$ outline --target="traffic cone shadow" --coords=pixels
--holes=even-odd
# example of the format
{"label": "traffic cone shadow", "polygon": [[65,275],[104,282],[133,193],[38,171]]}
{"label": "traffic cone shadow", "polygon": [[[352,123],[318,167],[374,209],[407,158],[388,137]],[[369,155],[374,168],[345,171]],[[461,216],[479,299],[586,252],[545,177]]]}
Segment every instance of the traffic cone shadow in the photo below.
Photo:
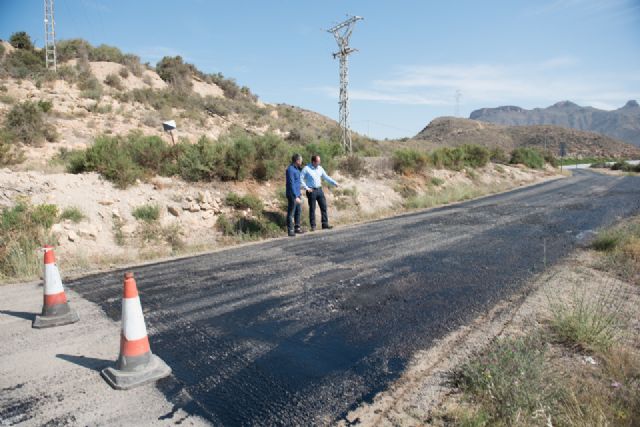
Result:
{"label": "traffic cone shadow", "polygon": [[44,246],[44,299],[42,311],[40,315],[36,315],[32,325],[33,328],[45,328],[65,325],[77,322],[79,317],[75,310],[71,309],[67,300],[58,268],[55,262],[55,257],[53,247],[49,246]]}
{"label": "traffic cone shadow", "polygon": [[101,375],[114,389],[123,390],[130,389],[141,385],[170,375],[171,369],[165,362],[151,352],[143,314],[135,280],[132,272],[125,273],[123,298],[122,303],[122,322],[120,352],[115,367],[109,367],[102,370]]}

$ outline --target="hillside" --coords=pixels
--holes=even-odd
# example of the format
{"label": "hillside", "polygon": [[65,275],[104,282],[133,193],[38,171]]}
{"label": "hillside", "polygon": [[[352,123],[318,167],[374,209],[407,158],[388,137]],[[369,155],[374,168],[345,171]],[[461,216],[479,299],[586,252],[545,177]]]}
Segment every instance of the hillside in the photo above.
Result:
{"label": "hillside", "polygon": [[514,106],[505,106],[494,108],[482,108],[471,113],[470,119],[504,125],[516,126],[527,125],[553,125],[580,130],[597,132],[625,142],[640,146],[640,106],[636,100],[630,100],[622,107],[612,111],[601,110],[591,107],[583,107],[569,101],[559,102],[547,108],[537,108],[529,110]]}
{"label": "hillside", "polygon": [[436,118],[413,138],[421,145],[429,149],[445,146],[458,146],[464,144],[479,144],[490,148],[498,147],[506,151],[523,146],[547,149],[556,154],[559,153],[561,142],[567,143],[567,155],[582,157],[638,157],[640,153],[640,148],[634,146],[597,133],[581,131],[555,126],[542,125],[534,126],[505,126],[473,120],[448,117]]}
{"label": "hillside", "polygon": [[338,124],[333,120],[314,112],[284,104],[269,104],[262,102],[248,88],[238,86],[235,81],[220,74],[205,74],[178,57],[165,57],[154,67],[141,63],[135,55],[123,54],[116,48],[102,45],[95,48],[81,39],[60,42],[58,48],[59,68],[57,73],[46,71],[40,49],[15,49],[8,42],[0,41],[0,123],[4,122],[9,111],[23,101],[50,104],[44,121],[49,130],[46,136],[29,141],[20,140],[28,164],[49,162],[62,148],[68,150],[82,148],[91,144],[97,135],[123,135],[133,131],[159,136],[167,141],[171,141],[171,136],[163,132],[162,121],[174,119],[177,123],[177,130],[173,132],[175,140],[195,142],[202,136],[215,140],[228,133],[241,131],[251,135],[273,134],[297,145],[332,139],[338,134]]}

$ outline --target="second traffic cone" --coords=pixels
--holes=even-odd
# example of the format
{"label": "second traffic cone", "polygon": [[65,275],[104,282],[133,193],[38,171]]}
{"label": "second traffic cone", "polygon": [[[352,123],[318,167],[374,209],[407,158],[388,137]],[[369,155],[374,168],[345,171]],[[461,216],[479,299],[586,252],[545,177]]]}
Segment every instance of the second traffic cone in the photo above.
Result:
{"label": "second traffic cone", "polygon": [[65,294],[59,271],[55,263],[55,256],[52,246],[44,246],[44,299],[42,311],[40,315],[36,315],[32,325],[33,328],[44,328],[64,325],[74,323],[79,320],[78,314],[70,307]]}
{"label": "second traffic cone", "polygon": [[113,388],[121,390],[131,388],[168,376],[171,372],[171,368],[157,356],[151,352],[142,310],[135,280],[132,272],[125,273],[123,298],[122,303],[122,322],[120,352],[115,368],[111,367],[106,368],[101,371],[102,376]]}

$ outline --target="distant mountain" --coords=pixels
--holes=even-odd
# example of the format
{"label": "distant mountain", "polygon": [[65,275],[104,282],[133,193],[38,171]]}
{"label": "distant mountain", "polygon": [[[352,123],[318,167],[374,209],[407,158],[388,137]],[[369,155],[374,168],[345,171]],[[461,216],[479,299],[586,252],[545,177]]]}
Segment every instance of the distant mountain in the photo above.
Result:
{"label": "distant mountain", "polygon": [[529,110],[514,106],[503,106],[495,108],[482,108],[471,113],[470,119],[504,125],[518,126],[527,125],[553,125],[580,130],[597,132],[640,147],[640,106],[636,100],[630,100],[622,107],[612,111],[602,110],[591,107],[583,107],[569,101],[559,102],[547,108],[537,108]]}
{"label": "distant mountain", "polygon": [[444,146],[454,147],[464,144],[477,144],[492,148],[496,147],[507,151],[524,146],[548,150],[559,156],[561,142],[566,144],[568,156],[585,157],[615,157],[636,158],[640,157],[640,147],[629,144],[595,132],[589,132],[548,125],[516,126],[505,126],[474,120],[450,117],[441,117],[435,119],[412,139],[422,147],[428,149],[432,149]]}

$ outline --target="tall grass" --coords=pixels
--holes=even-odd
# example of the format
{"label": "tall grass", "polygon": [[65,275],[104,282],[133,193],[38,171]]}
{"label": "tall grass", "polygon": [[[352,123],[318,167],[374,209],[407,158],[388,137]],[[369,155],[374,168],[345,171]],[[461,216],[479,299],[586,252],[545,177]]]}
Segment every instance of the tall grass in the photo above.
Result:
{"label": "tall grass", "polygon": [[597,294],[590,294],[585,290],[575,289],[568,302],[559,302],[557,298],[549,302],[552,314],[551,329],[558,341],[575,348],[583,350],[604,352],[610,348],[619,336],[622,324],[620,314],[624,299],[620,298],[613,286],[608,286],[604,289],[598,289]]}
{"label": "tall grass", "polygon": [[458,387],[477,404],[483,409],[475,418],[475,422],[470,419],[466,420],[471,424],[484,420],[487,425],[499,425],[510,426],[535,424],[535,418],[540,416],[540,411],[544,414],[553,412],[562,394],[545,361],[547,347],[537,335],[520,338],[506,338],[493,342],[487,350],[462,366],[453,376],[453,384]]}
{"label": "tall grass", "polygon": [[50,227],[56,221],[58,213],[56,206],[47,204],[32,206],[25,201],[21,201],[14,206],[2,209],[0,213],[0,279],[21,278],[35,277],[42,269],[40,248],[46,244],[56,244],[55,239],[50,233]]}

